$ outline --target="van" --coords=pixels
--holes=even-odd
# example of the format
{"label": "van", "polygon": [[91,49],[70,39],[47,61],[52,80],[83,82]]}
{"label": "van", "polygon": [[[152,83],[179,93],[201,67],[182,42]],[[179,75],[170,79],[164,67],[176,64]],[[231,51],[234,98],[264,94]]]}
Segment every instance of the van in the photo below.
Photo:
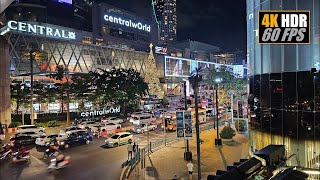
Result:
{"label": "van", "polygon": [[141,114],[132,116],[133,120],[132,118],[132,123],[135,125],[140,125],[141,122],[154,122],[156,121],[156,117],[152,114],[146,113],[145,114]]}
{"label": "van", "polygon": [[22,126],[18,126],[17,129],[17,133],[28,132],[44,133],[45,131],[45,129],[41,127],[38,127],[34,125],[20,125]]}

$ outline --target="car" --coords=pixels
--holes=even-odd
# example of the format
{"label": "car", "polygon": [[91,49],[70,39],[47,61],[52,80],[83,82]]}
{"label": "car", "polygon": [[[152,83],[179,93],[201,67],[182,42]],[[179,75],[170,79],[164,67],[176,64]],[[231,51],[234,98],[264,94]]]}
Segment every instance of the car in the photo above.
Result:
{"label": "car", "polygon": [[49,146],[50,144],[51,139],[55,137],[56,138],[60,137],[58,136],[60,135],[56,133],[52,133],[52,134],[45,135],[39,136],[41,137],[36,138],[35,143],[36,145],[43,146]]}
{"label": "car", "polygon": [[135,116],[147,113],[145,111],[141,110],[142,111],[137,111],[132,113],[127,119],[128,120],[130,120],[128,121],[132,123]]}
{"label": "car", "polygon": [[84,144],[88,144],[93,140],[93,136],[89,133],[86,131],[74,131],[76,132],[71,132],[65,139],[58,141],[59,146],[67,149],[68,148],[71,146],[79,145]]}
{"label": "car", "polygon": [[44,133],[45,132],[45,128],[34,126],[36,125],[20,125],[22,126],[18,126],[16,129],[17,134],[18,133],[27,132],[29,132]]}
{"label": "car", "polygon": [[60,130],[59,135],[63,136],[66,135],[67,132],[77,130],[82,130],[82,129],[76,126],[72,126],[68,127],[62,130]]}
{"label": "car", "polygon": [[36,138],[31,136],[25,135],[27,136],[19,136],[10,138],[11,143],[16,144],[22,145],[33,144],[35,143]]}
{"label": "car", "polygon": [[101,123],[105,123],[103,124],[108,123],[114,123],[119,124],[123,123],[123,120],[116,117],[108,117],[110,118],[103,119],[102,118]]}
{"label": "car", "polygon": [[94,121],[83,121],[85,122],[81,122],[77,127],[82,129],[86,129],[91,128],[89,127],[98,124]]}
{"label": "car", "polygon": [[139,133],[143,133],[147,131],[152,131],[150,130],[155,131],[153,130],[157,129],[157,124],[149,123],[140,123],[142,124],[135,126],[132,130],[134,131],[132,132]]}
{"label": "car", "polygon": [[133,135],[131,133],[127,132],[119,132],[121,133],[117,133],[109,138],[108,137],[105,141],[105,146],[110,147],[116,147],[120,145],[131,143],[133,140]]}
{"label": "car", "polygon": [[[103,129],[107,131],[110,130],[120,129],[121,127],[121,125],[120,124],[112,123],[105,123],[107,124],[102,124],[99,126],[101,131],[103,130]],[[98,127],[96,126],[95,126],[96,128]]]}
{"label": "car", "polygon": [[41,136],[45,135],[45,133],[38,133],[31,131],[29,132],[20,132],[15,134],[16,137],[21,136],[30,136],[36,138],[40,137]]}

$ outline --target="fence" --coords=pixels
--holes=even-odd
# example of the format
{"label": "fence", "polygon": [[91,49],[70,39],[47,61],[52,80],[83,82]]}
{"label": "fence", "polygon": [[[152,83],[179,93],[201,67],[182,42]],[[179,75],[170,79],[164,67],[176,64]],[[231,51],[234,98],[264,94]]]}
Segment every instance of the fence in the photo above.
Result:
{"label": "fence", "polygon": [[[152,142],[149,144],[141,148],[139,147],[138,146],[137,151],[134,156],[129,162],[129,165],[128,163],[130,170],[129,170],[130,172],[141,159],[143,156],[143,158],[150,154],[150,153],[154,152],[154,150],[162,146],[164,146],[168,143],[179,140],[176,136],[170,136],[163,139]],[[200,129],[199,127],[200,132],[203,131],[208,130],[214,127],[213,124],[206,124],[208,125],[200,126]],[[193,133],[195,133],[195,128],[193,128]]]}

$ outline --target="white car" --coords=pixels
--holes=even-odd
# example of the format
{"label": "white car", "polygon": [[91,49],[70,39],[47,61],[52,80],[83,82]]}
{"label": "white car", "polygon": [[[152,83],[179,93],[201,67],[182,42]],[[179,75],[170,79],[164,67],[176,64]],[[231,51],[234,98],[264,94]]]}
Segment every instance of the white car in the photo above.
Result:
{"label": "white car", "polygon": [[16,129],[17,134],[18,133],[27,132],[29,132],[44,133],[45,132],[45,128],[34,126],[36,125],[20,125],[22,126],[18,126]]}
{"label": "white car", "polygon": [[116,117],[109,117],[109,118],[101,120],[101,123],[105,123],[103,124],[110,123],[114,123],[119,124],[123,123],[123,120]]}
{"label": "white car", "polygon": [[147,131],[155,131],[153,130],[157,129],[157,124],[149,123],[140,123],[142,124],[135,126],[132,130],[134,131],[132,132],[139,133],[143,133]]}
{"label": "white car", "polygon": [[60,130],[59,135],[62,136],[66,135],[67,132],[77,130],[82,130],[82,129],[76,126],[72,126],[68,127],[62,130]]}
{"label": "white car", "polygon": [[78,128],[85,129],[91,128],[95,125],[98,124],[94,121],[84,121],[86,122],[81,122],[78,126]]}
{"label": "white car", "polygon": [[57,139],[59,136],[59,135],[55,133],[47,135],[45,135],[41,136],[37,138],[36,139],[35,144],[41,146],[48,146],[51,144],[49,144],[52,138],[56,137]]}
{"label": "white car", "polygon": [[105,123],[107,124],[101,124],[100,127],[99,125],[101,132],[103,129],[107,131],[110,130],[120,129],[121,127],[121,125],[120,124],[112,123]]}
{"label": "white car", "polygon": [[117,146],[125,144],[130,143],[133,141],[133,135],[131,133],[127,132],[119,132],[121,133],[117,133],[109,138],[108,137],[105,141],[105,145],[108,147],[117,147]]}
{"label": "white car", "polygon": [[16,137],[23,136],[30,136],[35,138],[45,135],[44,133],[40,133],[29,131],[31,132],[20,132],[15,134]]}

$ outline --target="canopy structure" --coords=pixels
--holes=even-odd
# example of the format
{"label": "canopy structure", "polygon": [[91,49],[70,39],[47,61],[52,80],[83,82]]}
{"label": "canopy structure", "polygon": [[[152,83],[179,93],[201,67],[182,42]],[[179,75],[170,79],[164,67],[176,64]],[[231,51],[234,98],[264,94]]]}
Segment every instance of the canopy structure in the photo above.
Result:
{"label": "canopy structure", "polygon": [[1,0],[0,3],[0,14],[11,4],[14,0]]}

